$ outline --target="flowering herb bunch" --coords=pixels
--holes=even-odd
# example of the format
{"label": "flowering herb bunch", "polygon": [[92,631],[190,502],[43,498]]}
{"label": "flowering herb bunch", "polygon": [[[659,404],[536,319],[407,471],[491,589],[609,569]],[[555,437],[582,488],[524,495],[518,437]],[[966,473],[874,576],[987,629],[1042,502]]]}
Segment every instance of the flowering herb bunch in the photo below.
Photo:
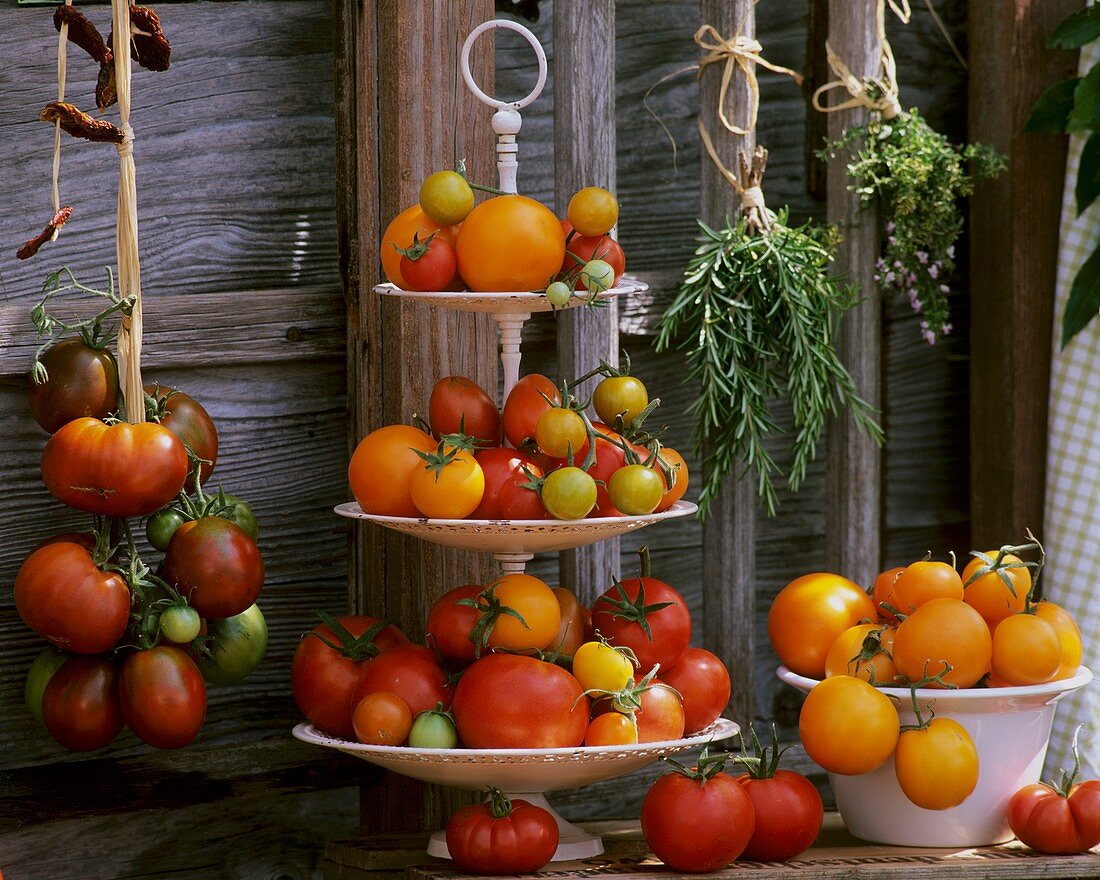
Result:
{"label": "flowering herb bunch", "polygon": [[920,333],[930,345],[952,331],[949,300],[951,277],[955,269],[955,245],[965,222],[959,201],[972,193],[976,181],[997,176],[1004,168],[1004,159],[996,150],[981,144],[956,145],[930,127],[916,109],[886,119],[884,113],[873,117],[866,125],[849,129],[840,140],[827,145],[820,155],[829,159],[849,150],[848,175],[853,179],[849,188],[867,203],[879,200],[887,218],[883,251],[876,265],[875,279],[884,293],[906,297],[920,317]]}

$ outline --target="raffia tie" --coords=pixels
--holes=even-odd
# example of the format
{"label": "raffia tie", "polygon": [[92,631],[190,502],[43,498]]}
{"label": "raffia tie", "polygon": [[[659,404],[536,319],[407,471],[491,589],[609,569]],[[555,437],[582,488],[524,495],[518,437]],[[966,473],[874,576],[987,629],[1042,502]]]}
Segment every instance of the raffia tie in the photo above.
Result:
{"label": "raffia tie", "polygon": [[[693,38],[697,45],[707,53],[698,63],[699,75],[711,64],[720,63],[724,64],[718,102],[718,117],[726,129],[735,134],[744,135],[755,130],[760,100],[758,83],[755,68],[759,65],[774,72],[789,75],[800,85],[803,79],[798,73],[788,68],[771,63],[761,56],[762,46],[755,38],[739,34],[724,39],[712,25],[705,24],[698,29]],[[741,70],[750,94],[747,125],[744,129],[731,123],[726,113],[728,91],[736,70]]]}
{"label": "raffia tie", "polygon": [[141,375],[142,311],[136,188],[136,172],[133,154],[134,133],[129,121],[131,105],[131,29],[128,0],[112,0],[115,76],[120,125],[125,137],[116,147],[120,160],[116,246],[120,297],[134,296],[133,312],[123,318],[118,338],[118,357],[127,420],[132,423],[145,422],[144,391]]}
{"label": "raffia tie", "polygon": [[[67,51],[69,26],[67,22],[63,22],[60,29],[57,62],[58,94],[58,102],[64,102],[67,76]],[[55,124],[55,133],[52,174],[52,188],[53,210],[55,216],[60,209],[60,192],[59,185],[62,132],[59,119]],[[66,0],[65,5],[72,6],[72,0]],[[52,239],[56,240],[56,230]]]}
{"label": "raffia tie", "polygon": [[[827,40],[826,45],[827,62],[836,79],[821,86],[815,90],[811,100],[812,106],[820,112],[829,113],[860,107],[879,113],[884,120],[895,118],[903,113],[899,98],[895,59],[885,33],[885,7],[887,2],[896,16],[904,23],[909,23],[911,12],[908,0],[880,0],[877,11],[877,35],[881,45],[880,76],[872,78],[862,78],[855,75]],[[826,106],[820,99],[828,92],[835,89],[845,89],[850,96],[848,100]]]}

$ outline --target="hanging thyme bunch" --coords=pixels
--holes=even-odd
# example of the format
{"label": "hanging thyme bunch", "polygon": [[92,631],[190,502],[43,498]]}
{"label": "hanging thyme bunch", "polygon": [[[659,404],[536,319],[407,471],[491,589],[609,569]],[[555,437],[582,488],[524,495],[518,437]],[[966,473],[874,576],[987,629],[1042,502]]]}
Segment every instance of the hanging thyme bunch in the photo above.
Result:
{"label": "hanging thyme bunch", "polygon": [[694,441],[704,452],[705,481],[699,497],[701,517],[737,465],[756,470],[759,493],[766,514],[774,516],[779,502],[772,478],[780,470],[765,445],[779,430],[771,410],[776,399],[789,399],[794,416],[793,458],[787,480],[791,492],[799,489],[828,417],[845,407],[863,430],[879,443],[884,438],[872,408],[858,396],[852,379],[841,362],[832,342],[836,318],[856,304],[856,291],[828,272],[836,240],[835,230],[807,225],[789,228],[787,210],[768,212],[769,227],[760,230],[748,215],[715,230],[700,221],[701,243],[687,267],[679,293],[660,321],[657,350],[676,348],[686,353],[689,381],[700,383],[699,396],[690,409],[696,419]]}
{"label": "hanging thyme bunch", "polygon": [[994,177],[1004,168],[1004,158],[992,148],[979,144],[957,146],[931,128],[915,109],[888,119],[876,114],[866,125],[847,130],[841,140],[830,144],[819,155],[830,159],[851,147],[853,151],[846,169],[853,180],[849,188],[868,203],[880,199],[887,220],[882,255],[877,262],[875,280],[884,292],[905,296],[920,319],[921,336],[930,344],[952,331],[948,298],[951,291],[949,280],[955,269],[955,244],[965,224],[959,200],[971,194],[976,180]]}

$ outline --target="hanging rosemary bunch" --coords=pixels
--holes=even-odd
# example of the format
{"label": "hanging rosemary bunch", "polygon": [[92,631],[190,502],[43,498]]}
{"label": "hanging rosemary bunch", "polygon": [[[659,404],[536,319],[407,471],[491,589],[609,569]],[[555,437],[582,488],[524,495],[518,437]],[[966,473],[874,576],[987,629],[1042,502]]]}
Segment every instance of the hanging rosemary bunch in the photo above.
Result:
{"label": "hanging rosemary bunch", "polygon": [[841,140],[830,144],[819,154],[830,159],[851,148],[847,172],[853,180],[849,188],[868,203],[880,199],[886,223],[883,251],[877,263],[875,279],[884,293],[904,296],[919,315],[921,336],[930,344],[952,331],[949,300],[950,278],[955,269],[955,245],[965,223],[959,200],[970,195],[977,180],[994,177],[1004,168],[1004,159],[996,150],[981,144],[956,145],[930,127],[915,109],[889,118],[885,113],[876,115],[865,125],[847,130]]}
{"label": "hanging rosemary bunch", "polygon": [[858,396],[853,381],[833,347],[835,320],[857,303],[857,292],[829,271],[837,236],[834,230],[811,225],[789,227],[787,209],[774,214],[764,207],[758,191],[767,152],[757,147],[751,175],[745,176],[747,163],[742,155],[743,195],[756,191],[758,204],[743,208],[741,218],[715,230],[700,221],[700,245],[686,268],[681,289],[659,323],[658,351],[674,348],[686,352],[689,381],[699,383],[699,396],[690,408],[696,419],[694,442],[704,453],[704,482],[699,499],[701,517],[737,465],[755,469],[761,503],[768,516],[776,514],[778,499],[773,479],[780,469],[766,447],[769,439],[780,432],[772,410],[777,400],[787,398],[793,413],[792,461],[786,480],[791,491],[798,491],[828,418],[846,408],[861,428],[879,443],[884,438],[873,408]]}

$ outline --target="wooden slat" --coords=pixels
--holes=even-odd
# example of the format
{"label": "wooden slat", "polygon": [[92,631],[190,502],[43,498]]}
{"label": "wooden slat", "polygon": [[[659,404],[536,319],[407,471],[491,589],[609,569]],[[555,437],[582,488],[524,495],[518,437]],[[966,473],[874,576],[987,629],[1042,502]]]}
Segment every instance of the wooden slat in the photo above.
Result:
{"label": "wooden slat", "polygon": [[1077,52],[1048,50],[1045,42],[1056,24],[1081,4],[1066,0],[1002,4],[985,0],[970,5],[971,94],[969,112],[970,138],[992,145],[1008,157],[1008,170],[998,178],[978,185],[971,202],[971,240],[972,364],[970,389],[971,499],[975,543],[985,548],[1022,540],[1027,527],[1041,535],[1045,478],[1046,433],[1054,288],[1066,142],[1065,137],[1021,132],[1036,100],[1051,83],[1074,74]]}
{"label": "wooden slat", "polygon": [[[615,74],[615,0],[558,0],[553,7],[554,43],[555,193],[558,216],[564,216],[571,194],[586,186],[601,186],[616,193]],[[618,305],[613,300],[606,309],[573,309],[557,317],[559,375],[573,378],[591,371],[601,359],[618,366]],[[560,554],[560,583],[576,592],[586,602],[592,602],[619,573],[619,550],[617,538]],[[582,400],[595,388],[595,379],[576,390]]]}
{"label": "wooden slat", "polygon": [[[740,479],[731,474],[720,494],[713,501],[702,533],[702,551],[707,563],[703,571],[703,617],[702,646],[716,653],[725,663],[732,679],[729,713],[743,725],[754,720],[756,700],[752,681],[756,639],[754,620],[756,585],[755,552],[757,495],[755,477],[751,473]],[[700,86],[700,118],[708,128],[720,159],[727,169],[737,169],[739,151],[751,156],[756,140],[754,132],[738,137],[720,127],[718,110],[723,70],[717,63],[705,69]],[[739,197],[706,154],[701,159],[702,219],[712,226],[719,226],[739,211]],[[731,38],[739,32],[750,37],[757,32],[753,0],[702,0],[701,11],[702,21],[712,25],[721,36]],[[750,93],[747,81],[739,72],[730,83],[726,113],[734,124],[747,128]]]}
{"label": "wooden slat", "polygon": [[[880,568],[882,517],[881,449],[858,429],[852,419],[843,413],[827,429],[828,472],[826,545],[828,570],[841,572],[861,584],[870,584]],[[858,195],[850,191],[846,155],[840,154],[828,163],[828,220],[842,229],[844,237],[838,248],[835,270],[859,289],[862,301],[840,320],[835,344],[860,396],[875,408],[881,404],[881,299],[873,278],[875,262],[879,255],[877,211],[861,204]],[[877,77],[881,64],[881,43],[875,31],[879,0],[830,0],[828,32],[832,47],[857,77]],[[828,137],[837,141],[846,130],[866,122],[867,110],[855,108],[829,114]]]}

